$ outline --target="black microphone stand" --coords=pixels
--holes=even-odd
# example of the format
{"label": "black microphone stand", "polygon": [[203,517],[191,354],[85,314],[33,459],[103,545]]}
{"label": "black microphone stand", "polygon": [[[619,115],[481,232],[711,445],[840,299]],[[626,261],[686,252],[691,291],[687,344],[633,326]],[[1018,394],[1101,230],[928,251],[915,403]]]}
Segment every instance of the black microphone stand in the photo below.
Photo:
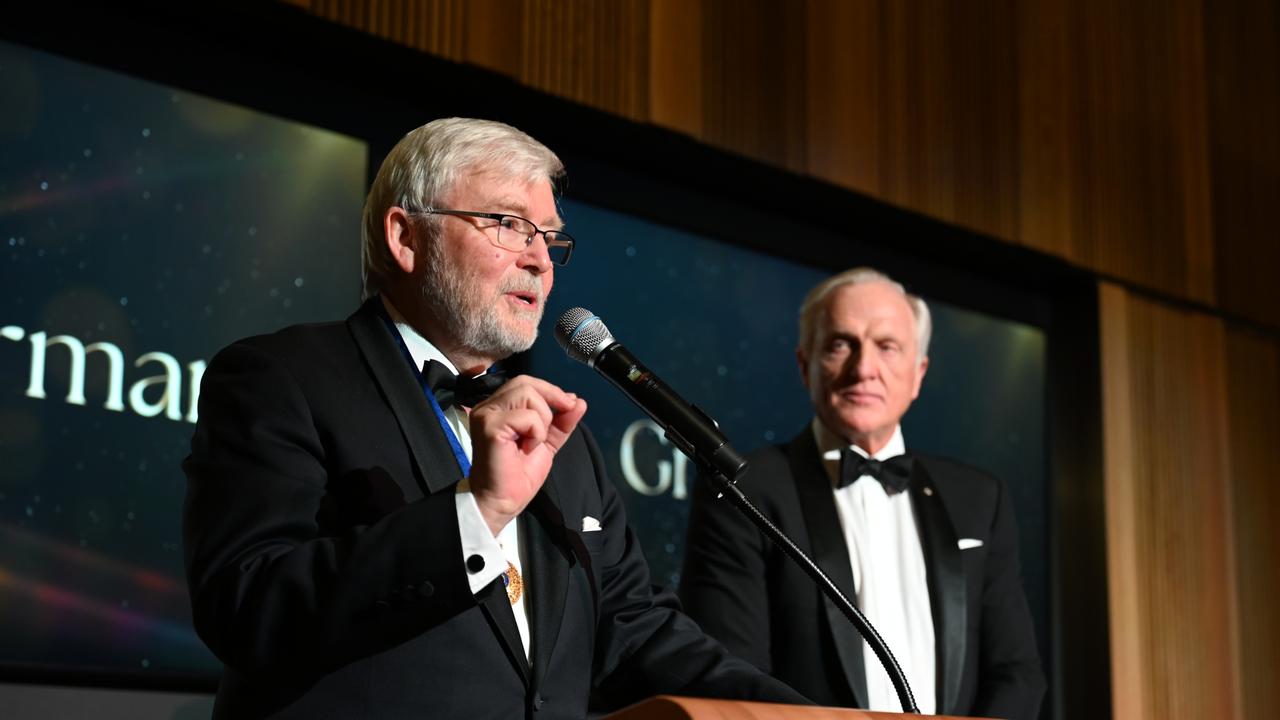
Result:
{"label": "black microphone stand", "polygon": [[695,459],[698,466],[720,498],[726,498],[813,579],[822,591],[842,612],[872,649],[891,679],[904,712],[915,714],[920,713],[904,673],[886,643],[861,612],[821,569],[793,541],[758,510],[733,482],[707,463]]}

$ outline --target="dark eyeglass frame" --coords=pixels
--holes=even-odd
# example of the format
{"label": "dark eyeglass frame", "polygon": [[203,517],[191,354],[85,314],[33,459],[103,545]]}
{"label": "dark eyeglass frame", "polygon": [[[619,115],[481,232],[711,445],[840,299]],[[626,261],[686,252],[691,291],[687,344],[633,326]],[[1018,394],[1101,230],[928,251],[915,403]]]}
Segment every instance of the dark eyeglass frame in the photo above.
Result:
{"label": "dark eyeglass frame", "polygon": [[[544,230],[526,218],[511,214],[459,210],[428,207],[422,210],[408,211],[412,214],[428,214],[460,216],[494,220],[498,222],[499,238],[504,230],[519,235],[524,234],[504,225],[504,221],[510,219],[526,223],[534,230],[525,236],[523,248],[512,248],[495,240],[490,240],[495,246],[513,252],[519,252],[531,245],[535,236],[541,234],[548,249],[548,254],[553,263],[562,266],[567,265],[572,256],[576,241],[573,237],[561,230]],[[550,251],[554,248],[563,248],[563,254],[559,259]]]}

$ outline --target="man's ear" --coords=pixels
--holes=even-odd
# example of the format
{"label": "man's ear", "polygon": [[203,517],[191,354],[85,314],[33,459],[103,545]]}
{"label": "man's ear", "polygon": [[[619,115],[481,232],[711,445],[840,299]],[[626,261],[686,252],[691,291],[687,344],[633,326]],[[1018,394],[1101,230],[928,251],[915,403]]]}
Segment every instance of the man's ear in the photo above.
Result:
{"label": "man's ear", "polygon": [[407,212],[402,208],[393,206],[384,213],[383,219],[385,240],[390,255],[398,267],[406,274],[410,274],[415,270],[417,257],[416,250],[416,234]]}
{"label": "man's ear", "polygon": [[912,395],[912,401],[918,397],[922,384],[923,379],[926,373],[929,363],[929,358],[925,357],[920,361],[915,369],[915,374],[914,387]]}

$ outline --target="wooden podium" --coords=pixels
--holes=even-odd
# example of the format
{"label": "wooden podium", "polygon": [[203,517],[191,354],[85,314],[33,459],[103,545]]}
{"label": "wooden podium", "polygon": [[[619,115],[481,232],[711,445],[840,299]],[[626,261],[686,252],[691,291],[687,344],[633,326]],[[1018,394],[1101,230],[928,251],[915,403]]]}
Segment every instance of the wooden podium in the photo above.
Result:
{"label": "wooden podium", "polygon": [[910,718],[941,720],[966,720],[955,716],[914,715],[886,712],[877,712],[855,709],[776,704],[733,700],[720,700],[667,696],[656,696],[607,716],[606,720],[903,720]]}

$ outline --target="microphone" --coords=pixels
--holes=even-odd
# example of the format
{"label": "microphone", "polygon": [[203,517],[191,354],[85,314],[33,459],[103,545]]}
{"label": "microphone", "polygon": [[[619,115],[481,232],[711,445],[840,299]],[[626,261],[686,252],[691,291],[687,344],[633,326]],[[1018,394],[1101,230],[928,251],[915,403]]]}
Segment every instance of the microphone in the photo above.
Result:
{"label": "microphone", "polygon": [[570,357],[592,367],[618,388],[665,430],[666,437],[683,452],[703,466],[720,473],[732,484],[746,467],[746,461],[729,443],[715,421],[698,408],[685,401],[630,353],[623,345],[616,341],[600,318],[584,308],[577,307],[564,312],[556,322],[554,332],[557,341]]}

